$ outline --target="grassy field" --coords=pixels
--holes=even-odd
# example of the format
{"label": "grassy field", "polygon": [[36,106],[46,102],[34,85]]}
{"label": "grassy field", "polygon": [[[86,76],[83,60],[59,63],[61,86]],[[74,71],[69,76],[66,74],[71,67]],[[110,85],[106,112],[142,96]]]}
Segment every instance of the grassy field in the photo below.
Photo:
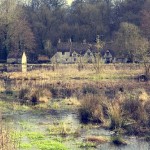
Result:
{"label": "grassy field", "polygon": [[[34,69],[27,69],[31,71],[29,71],[25,73],[19,72],[13,72],[13,70],[12,68],[12,72],[8,72],[1,75],[2,79],[3,77],[7,77],[11,79],[33,79],[31,80],[42,79],[61,80],[68,80],[73,79],[77,80],[82,79],[95,80],[95,81],[107,79],[129,79],[133,78],[132,79],[136,77],[144,72],[143,69],[142,65],[138,64],[114,64],[106,65],[104,64],[100,66],[100,70],[97,73],[93,64],[85,64],[83,68],[80,70],[79,71],[78,65],[72,64],[74,65],[60,65],[56,67],[55,68],[54,70],[48,69],[52,67],[51,65],[45,65],[33,67]],[[28,66],[28,68],[32,67],[30,66]]]}

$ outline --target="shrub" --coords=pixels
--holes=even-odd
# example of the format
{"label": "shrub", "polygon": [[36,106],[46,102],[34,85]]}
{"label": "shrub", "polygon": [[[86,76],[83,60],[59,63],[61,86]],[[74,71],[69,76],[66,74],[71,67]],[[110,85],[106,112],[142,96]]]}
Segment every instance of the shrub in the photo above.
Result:
{"label": "shrub", "polygon": [[122,107],[124,114],[124,118],[127,117],[128,117],[128,121],[129,119],[130,121],[126,127],[125,125],[125,127],[127,134],[132,135],[141,135],[149,133],[148,130],[148,126],[150,126],[150,117],[149,112],[150,114],[149,108],[150,110],[149,100],[148,102],[147,98],[143,101],[142,99],[141,101],[141,96],[138,96],[142,93],[140,92],[139,94],[136,90],[136,93],[132,93],[126,97],[126,98],[122,103]]}
{"label": "shrub", "polygon": [[26,88],[22,88],[19,92],[19,96],[18,97],[22,106],[22,104],[27,104],[29,99],[29,93],[30,91]]}
{"label": "shrub", "polygon": [[112,143],[117,146],[123,145],[127,145],[126,141],[124,140],[118,135],[119,136],[115,136],[111,138]]}
{"label": "shrub", "polygon": [[126,115],[130,118],[140,122],[144,122],[147,121],[147,116],[145,112],[145,110],[143,106],[141,101],[136,97],[138,96],[129,96],[131,97],[127,97],[126,100],[125,99],[122,105],[122,107]]}
{"label": "shrub", "polygon": [[13,91],[11,90],[7,90],[4,92],[8,95],[13,95]]}
{"label": "shrub", "polygon": [[58,87],[60,88],[56,87],[54,87],[50,89],[51,92],[53,97],[56,98],[62,98],[71,97],[73,92],[72,89],[71,89],[64,87]]}
{"label": "shrub", "polygon": [[19,93],[19,97],[21,104],[29,104],[27,103],[35,105],[41,103],[47,103],[52,96],[51,92],[47,89],[45,88],[46,89],[41,88],[37,89],[35,88],[29,89],[31,90],[24,88],[26,89],[21,89]]}
{"label": "shrub", "polygon": [[27,96],[29,92],[29,90],[25,88],[21,89],[19,92],[19,97],[18,95],[19,99],[27,99]]}
{"label": "shrub", "polygon": [[140,101],[133,99],[127,99],[129,100],[125,100],[123,104],[123,108],[127,113],[128,114],[134,119],[137,120],[139,116],[139,112],[142,106],[140,102]]}
{"label": "shrub", "polygon": [[81,102],[81,108],[79,109],[79,113],[81,122],[88,123],[89,121],[93,122],[97,122],[102,123],[104,121],[103,112],[102,103],[98,96],[96,95],[89,94],[85,96]]}
{"label": "shrub", "polygon": [[97,88],[90,85],[86,86],[84,86],[83,89],[83,94],[98,94],[98,89],[95,89]]}
{"label": "shrub", "polygon": [[143,89],[141,89],[140,92],[139,97],[139,101],[140,101],[144,104],[149,100],[149,96],[145,90]]}

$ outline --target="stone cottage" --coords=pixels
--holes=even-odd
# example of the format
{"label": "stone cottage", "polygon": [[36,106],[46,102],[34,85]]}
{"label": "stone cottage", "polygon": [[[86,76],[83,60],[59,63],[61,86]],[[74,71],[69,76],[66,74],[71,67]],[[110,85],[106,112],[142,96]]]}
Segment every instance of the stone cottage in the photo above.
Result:
{"label": "stone cottage", "polygon": [[21,64],[22,62],[22,60],[23,52],[19,51],[13,51],[9,52],[7,59],[7,63],[10,64]]}
{"label": "stone cottage", "polygon": [[108,64],[113,62],[113,58],[114,60],[112,51],[108,50],[104,53],[103,58],[104,63]]}
{"label": "stone cottage", "polygon": [[49,57],[45,55],[38,55],[38,63],[49,63],[50,61]]}

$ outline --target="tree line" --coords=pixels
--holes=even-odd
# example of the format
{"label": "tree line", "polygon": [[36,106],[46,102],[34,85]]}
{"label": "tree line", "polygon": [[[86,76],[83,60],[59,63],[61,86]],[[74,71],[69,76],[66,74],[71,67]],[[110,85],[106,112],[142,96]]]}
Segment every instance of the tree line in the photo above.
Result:
{"label": "tree line", "polygon": [[116,55],[122,55],[120,56],[128,55],[133,61],[136,55],[134,54],[138,55],[139,51],[145,49],[146,53],[149,46],[150,34],[150,0],[74,0],[70,7],[68,6],[66,0],[32,0],[24,2],[24,3],[19,0],[1,0],[0,3],[0,59],[6,60],[9,53],[14,51],[25,51],[31,55],[39,56],[37,54],[42,54],[46,55],[50,57],[54,54],[59,39],[66,41],[71,38],[75,42],[81,42],[85,40],[90,43],[96,42],[96,36],[99,35],[100,39],[106,43],[112,43],[112,47],[115,51]]}

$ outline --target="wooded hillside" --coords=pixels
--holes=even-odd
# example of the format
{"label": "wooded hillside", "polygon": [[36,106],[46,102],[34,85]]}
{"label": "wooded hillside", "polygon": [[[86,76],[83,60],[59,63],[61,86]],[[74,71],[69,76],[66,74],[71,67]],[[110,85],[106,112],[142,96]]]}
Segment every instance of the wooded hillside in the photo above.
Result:
{"label": "wooded hillside", "polygon": [[150,38],[150,0],[74,0],[71,6],[68,6],[65,0],[31,0],[31,2],[23,3],[18,0],[1,0],[0,7],[0,59],[6,60],[7,56],[10,51],[25,51],[36,55],[40,54],[44,54],[50,57],[54,54],[59,38],[62,41],[67,41],[71,38],[72,41],[77,42],[82,42],[85,40],[90,43],[94,43],[98,34],[102,41],[112,43],[112,48],[120,55],[129,55],[134,60],[134,54],[139,51],[138,46],[144,44],[148,45]]}

